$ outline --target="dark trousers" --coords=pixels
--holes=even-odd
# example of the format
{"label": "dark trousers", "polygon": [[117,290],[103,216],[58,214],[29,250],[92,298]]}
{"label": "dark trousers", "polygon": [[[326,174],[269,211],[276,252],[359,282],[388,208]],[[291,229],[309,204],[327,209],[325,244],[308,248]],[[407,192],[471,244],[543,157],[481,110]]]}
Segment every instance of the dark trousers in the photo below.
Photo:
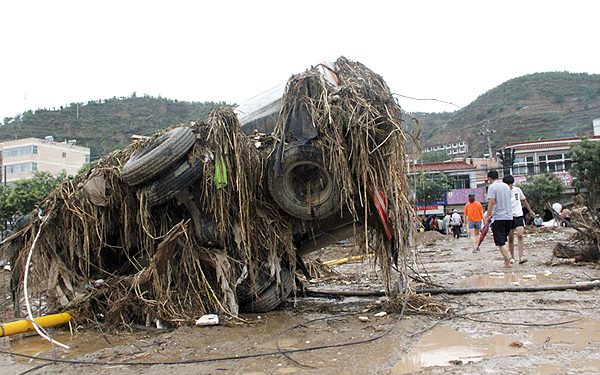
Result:
{"label": "dark trousers", "polygon": [[459,238],[461,233],[461,226],[459,225],[453,225],[452,228],[453,232],[453,236],[457,238]]}

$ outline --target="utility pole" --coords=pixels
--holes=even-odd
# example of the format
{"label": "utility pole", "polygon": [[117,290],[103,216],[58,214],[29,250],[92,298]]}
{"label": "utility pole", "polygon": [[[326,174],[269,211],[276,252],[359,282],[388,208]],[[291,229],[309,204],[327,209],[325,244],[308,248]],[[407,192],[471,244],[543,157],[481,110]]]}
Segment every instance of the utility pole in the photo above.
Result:
{"label": "utility pole", "polygon": [[492,152],[490,134],[496,133],[496,129],[489,129],[488,126],[489,121],[485,120],[482,126],[482,130],[477,134],[481,135],[484,135],[486,138],[488,148],[489,162],[489,169],[492,169]]}

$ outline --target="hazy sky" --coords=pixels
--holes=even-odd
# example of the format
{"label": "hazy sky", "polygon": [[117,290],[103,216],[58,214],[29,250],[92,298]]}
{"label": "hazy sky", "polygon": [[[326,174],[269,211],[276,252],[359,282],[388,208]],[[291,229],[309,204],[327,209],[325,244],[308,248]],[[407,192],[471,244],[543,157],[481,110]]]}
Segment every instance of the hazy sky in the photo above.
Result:
{"label": "hazy sky", "polygon": [[[143,94],[187,101],[221,101],[239,103],[280,83],[325,59],[334,60],[341,55],[362,63],[384,77],[393,92],[416,98],[433,98],[465,106],[487,91],[510,79],[535,72],[558,71],[600,73],[599,23],[600,1],[527,1],[459,1],[326,1],[230,1],[222,0],[200,1],[33,1],[1,1],[0,13],[0,121],[31,109],[59,107],[71,103]],[[409,111],[454,111],[457,107],[433,101],[421,101],[399,98],[400,106]]]}

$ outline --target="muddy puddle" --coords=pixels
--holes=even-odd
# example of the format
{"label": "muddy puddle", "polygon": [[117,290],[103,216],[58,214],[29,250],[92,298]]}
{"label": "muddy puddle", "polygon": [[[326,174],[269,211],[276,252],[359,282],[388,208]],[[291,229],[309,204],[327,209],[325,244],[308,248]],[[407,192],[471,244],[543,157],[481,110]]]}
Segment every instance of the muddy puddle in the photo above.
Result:
{"label": "muddy puddle", "polygon": [[467,287],[480,287],[503,286],[511,286],[509,285],[520,286],[547,285],[563,285],[567,283],[565,282],[554,278],[551,272],[541,273],[526,273],[504,272],[492,272],[485,274],[481,274],[469,276],[464,278],[464,285]]}
{"label": "muddy puddle", "polygon": [[[100,350],[131,342],[143,342],[146,338],[147,334],[143,332],[132,334],[114,335],[104,336],[97,332],[89,331],[72,335],[68,332],[55,332],[50,335],[55,340],[70,347],[70,350],[65,350],[56,346],[56,358],[72,360]],[[50,358],[54,357],[52,344],[39,336],[34,332],[29,332],[25,334],[0,338],[0,348],[3,350],[23,355]],[[12,356],[13,360],[20,363],[27,363],[31,360],[24,357]]]}
{"label": "muddy puddle", "polygon": [[[592,350],[596,352],[600,347],[600,320],[589,318],[584,318],[574,323],[548,328],[526,328],[524,333],[504,334],[498,333],[480,332],[475,336],[480,336],[485,333],[490,335],[483,337],[473,337],[474,335],[461,332],[447,325],[440,325],[425,334],[400,361],[392,368],[391,373],[397,375],[418,372],[425,368],[435,366],[449,366],[477,362],[487,358],[510,357],[532,355],[543,353],[547,355],[567,349],[576,353],[585,350]],[[570,369],[575,369],[592,373],[600,373],[600,359],[590,358],[580,358],[577,354],[573,360],[561,363],[539,363],[534,366],[540,375],[553,374]]]}
{"label": "muddy puddle", "polygon": [[401,361],[391,369],[393,374],[406,374],[419,371],[423,368],[434,366],[448,366],[456,364],[480,361],[487,357],[516,355],[525,353],[526,349],[516,345],[510,346],[516,339],[502,335],[497,335],[487,338],[468,338],[466,333],[461,333],[446,325],[440,325],[427,333],[419,342],[415,344],[410,352],[404,355]]}

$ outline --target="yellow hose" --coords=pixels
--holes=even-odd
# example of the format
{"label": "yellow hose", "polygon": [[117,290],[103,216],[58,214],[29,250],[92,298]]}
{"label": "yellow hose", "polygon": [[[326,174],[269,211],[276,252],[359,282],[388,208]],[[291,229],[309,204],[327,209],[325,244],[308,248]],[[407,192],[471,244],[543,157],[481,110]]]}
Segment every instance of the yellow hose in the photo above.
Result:
{"label": "yellow hose", "polygon": [[[329,266],[334,265],[342,264],[351,261],[360,260],[364,257],[361,255],[357,256],[353,256],[349,258],[342,258],[340,259],[323,262],[323,265]],[[368,256],[370,259],[373,255],[374,254],[369,254]]]}
{"label": "yellow hose", "polygon": [[[0,325],[0,337],[3,337],[26,332],[34,330],[34,326],[32,322],[28,320],[22,320],[3,324]],[[62,313],[58,314],[49,315],[41,317],[35,318],[34,317],[34,321],[42,327],[46,328],[61,325],[67,323],[71,320],[71,315],[68,313]]]}

